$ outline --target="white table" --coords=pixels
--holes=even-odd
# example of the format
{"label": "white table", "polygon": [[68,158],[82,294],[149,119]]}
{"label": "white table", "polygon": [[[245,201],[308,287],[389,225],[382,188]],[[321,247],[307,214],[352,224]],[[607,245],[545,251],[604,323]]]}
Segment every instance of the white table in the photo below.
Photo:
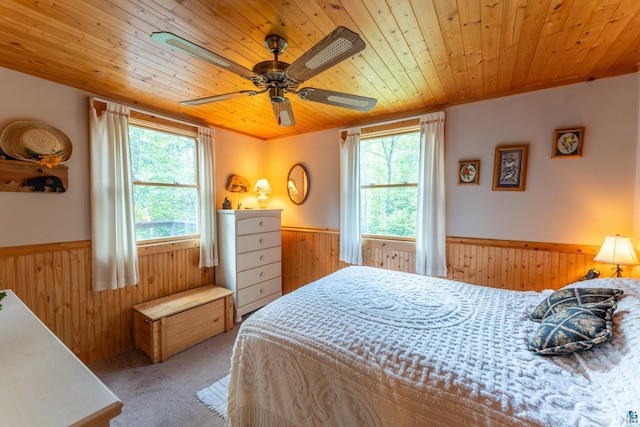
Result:
{"label": "white table", "polygon": [[110,420],[121,413],[122,402],[31,312],[11,290],[5,290],[6,296],[0,303],[2,307],[0,313],[0,426],[109,426]]}

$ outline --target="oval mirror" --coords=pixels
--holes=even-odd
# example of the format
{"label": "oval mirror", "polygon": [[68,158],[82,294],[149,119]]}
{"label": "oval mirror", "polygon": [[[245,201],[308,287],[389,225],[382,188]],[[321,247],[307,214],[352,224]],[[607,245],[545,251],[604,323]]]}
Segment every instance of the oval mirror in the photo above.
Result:
{"label": "oval mirror", "polygon": [[289,172],[287,180],[287,187],[289,198],[294,204],[299,205],[305,201],[309,193],[309,175],[307,170],[302,164],[298,163],[298,164],[293,165]]}

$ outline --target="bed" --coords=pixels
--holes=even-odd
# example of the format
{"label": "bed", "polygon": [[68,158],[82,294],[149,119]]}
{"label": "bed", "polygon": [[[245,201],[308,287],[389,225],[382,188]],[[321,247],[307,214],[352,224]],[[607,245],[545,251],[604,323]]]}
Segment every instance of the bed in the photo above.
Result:
{"label": "bed", "polygon": [[453,281],[367,267],[347,267],[284,296],[244,319],[234,346],[228,394],[228,423],[232,426],[510,426],[623,426],[633,422],[640,411],[640,280],[624,278],[587,280],[570,285],[566,288],[613,288],[622,290],[608,323],[610,339],[587,350],[561,355],[543,355],[528,348],[542,323],[531,321],[531,313],[553,291],[523,292],[484,287]]}

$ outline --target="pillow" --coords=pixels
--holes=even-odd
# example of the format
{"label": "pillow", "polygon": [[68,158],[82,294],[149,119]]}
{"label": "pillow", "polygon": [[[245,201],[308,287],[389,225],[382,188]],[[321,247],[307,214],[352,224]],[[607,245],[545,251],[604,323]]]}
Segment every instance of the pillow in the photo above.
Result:
{"label": "pillow", "polygon": [[623,294],[623,290],[610,288],[564,288],[553,293],[543,300],[534,310],[530,315],[530,319],[536,322],[540,322],[547,316],[558,312],[572,306],[582,305],[588,303],[595,303],[606,300],[611,298],[617,301],[618,297]]}
{"label": "pillow", "polygon": [[605,342],[611,337],[612,331],[611,320],[617,305],[613,298],[597,303],[589,303],[567,308],[549,316],[544,319],[529,344],[529,350],[543,355],[566,354],[589,349]]}

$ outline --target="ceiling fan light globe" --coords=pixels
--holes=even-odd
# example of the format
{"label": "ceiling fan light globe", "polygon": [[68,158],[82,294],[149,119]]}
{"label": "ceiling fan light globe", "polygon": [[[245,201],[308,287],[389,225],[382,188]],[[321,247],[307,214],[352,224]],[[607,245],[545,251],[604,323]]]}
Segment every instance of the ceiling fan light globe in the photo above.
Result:
{"label": "ceiling fan light globe", "polygon": [[278,103],[286,101],[285,100],[285,91],[283,88],[275,87],[271,87],[269,90],[269,96],[271,101],[274,102]]}
{"label": "ceiling fan light globe", "polygon": [[283,102],[271,102],[275,117],[277,122],[279,126],[291,126],[295,125],[295,120],[293,112],[291,108],[291,104],[289,100],[285,98]]}
{"label": "ceiling fan light globe", "polygon": [[289,113],[288,111],[282,111],[279,116],[278,119],[278,125],[281,126],[290,126],[294,124],[295,124],[293,119]]}

